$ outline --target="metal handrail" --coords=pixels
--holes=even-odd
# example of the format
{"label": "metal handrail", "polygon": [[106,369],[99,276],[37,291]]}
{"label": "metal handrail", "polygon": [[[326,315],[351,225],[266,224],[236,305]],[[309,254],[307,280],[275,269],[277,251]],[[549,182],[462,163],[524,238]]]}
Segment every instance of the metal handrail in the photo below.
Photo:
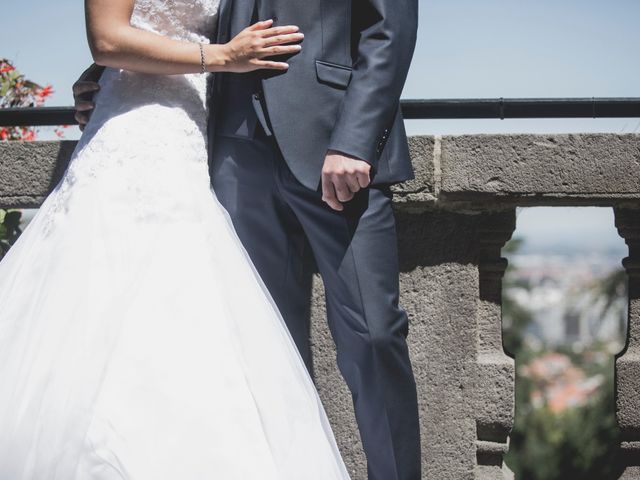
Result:
{"label": "metal handrail", "polygon": [[0,109],[0,127],[19,127],[42,126],[73,125],[78,124],[74,117],[75,111],[73,107],[36,107],[34,108],[12,108]]}
{"label": "metal handrail", "polygon": [[[405,100],[401,102],[404,119],[494,119],[555,118],[640,118],[640,98],[594,98],[537,98],[509,99],[505,98],[491,99],[445,99]],[[38,107],[36,108],[14,108],[0,109],[0,127],[72,125],[76,124],[73,107]]]}
{"label": "metal handrail", "polygon": [[458,99],[408,100],[401,102],[404,119],[512,119],[535,118],[629,118],[640,117],[640,98],[593,98],[541,98]]}

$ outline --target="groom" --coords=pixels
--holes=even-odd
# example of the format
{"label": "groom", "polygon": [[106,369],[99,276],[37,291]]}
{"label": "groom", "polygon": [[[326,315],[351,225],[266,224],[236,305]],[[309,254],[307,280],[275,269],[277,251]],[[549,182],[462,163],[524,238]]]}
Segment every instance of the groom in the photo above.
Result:
{"label": "groom", "polygon": [[239,236],[281,312],[306,364],[311,367],[308,315],[308,258],[313,257],[324,281],[329,325],[337,347],[338,366],[352,393],[357,421],[368,460],[369,480],[420,480],[421,457],[416,389],[407,348],[408,317],[398,305],[399,287],[397,244],[390,185],[413,177],[399,101],[415,46],[419,0],[221,0],[217,41],[224,44],[256,20],[273,19],[276,25],[298,25],[305,36],[301,53],[286,59],[291,68],[284,74],[263,70],[245,74],[217,74],[212,94],[214,118],[210,119],[211,173],[215,193],[230,215]]}

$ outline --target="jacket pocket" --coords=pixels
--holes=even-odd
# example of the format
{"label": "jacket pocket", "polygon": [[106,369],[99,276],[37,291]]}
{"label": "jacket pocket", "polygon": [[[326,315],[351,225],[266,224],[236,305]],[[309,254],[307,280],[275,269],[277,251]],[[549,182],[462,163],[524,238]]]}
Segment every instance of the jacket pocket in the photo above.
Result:
{"label": "jacket pocket", "polygon": [[316,60],[316,71],[317,77],[320,83],[324,83],[339,88],[346,89],[351,81],[352,73],[352,69],[351,67],[328,62],[320,60]]}

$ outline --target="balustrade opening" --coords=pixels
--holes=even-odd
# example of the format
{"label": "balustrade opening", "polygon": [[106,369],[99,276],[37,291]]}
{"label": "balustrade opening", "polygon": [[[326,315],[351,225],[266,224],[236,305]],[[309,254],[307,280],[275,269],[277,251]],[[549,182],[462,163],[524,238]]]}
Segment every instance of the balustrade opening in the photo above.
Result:
{"label": "balustrade opening", "polygon": [[620,260],[628,253],[624,240],[616,233],[614,211],[608,208],[527,207],[517,210],[516,229],[512,238],[503,248],[502,253],[509,263],[502,283],[503,342],[505,350],[516,359],[516,401],[515,420],[505,461],[518,480],[597,479],[617,478],[621,475],[618,458],[621,433],[616,421],[614,374],[615,360],[626,344],[628,316],[628,278]]}

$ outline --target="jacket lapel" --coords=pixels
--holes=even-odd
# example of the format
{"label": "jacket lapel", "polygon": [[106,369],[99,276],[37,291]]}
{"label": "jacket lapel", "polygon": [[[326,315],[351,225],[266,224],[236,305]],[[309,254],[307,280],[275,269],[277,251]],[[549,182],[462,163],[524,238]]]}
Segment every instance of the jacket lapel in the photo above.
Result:
{"label": "jacket lapel", "polygon": [[234,0],[220,0],[217,31],[216,38],[216,43],[226,43],[230,40],[229,36],[231,7]]}

